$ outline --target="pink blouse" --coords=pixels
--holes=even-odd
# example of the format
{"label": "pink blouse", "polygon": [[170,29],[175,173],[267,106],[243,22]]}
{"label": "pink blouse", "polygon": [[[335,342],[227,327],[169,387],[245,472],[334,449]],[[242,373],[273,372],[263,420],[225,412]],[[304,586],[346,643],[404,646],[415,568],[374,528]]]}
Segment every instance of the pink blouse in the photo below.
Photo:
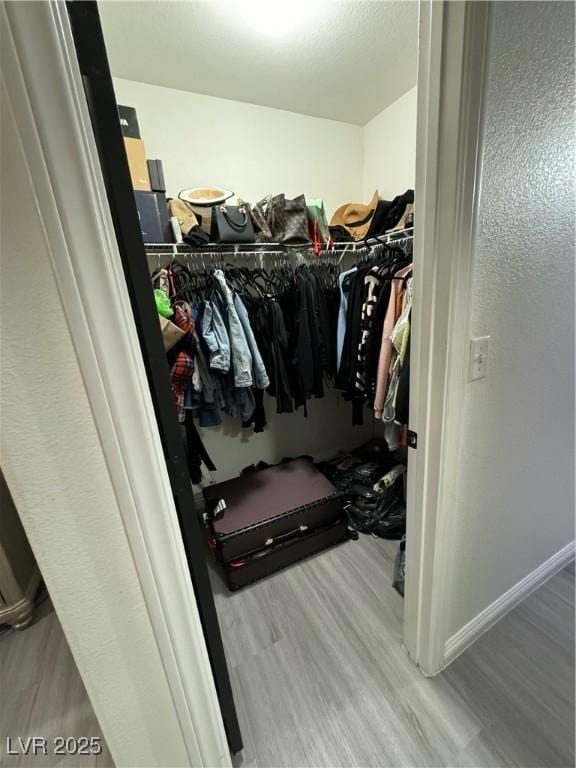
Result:
{"label": "pink blouse", "polygon": [[[393,347],[392,342],[392,335],[397,319],[396,312],[397,296],[402,286],[401,279],[392,280],[388,306],[383,325],[383,332],[379,357],[376,384],[376,391],[374,403],[375,418],[381,418],[388,387],[392,356]],[[402,278],[409,274],[412,269],[412,263],[397,272],[393,277]]]}

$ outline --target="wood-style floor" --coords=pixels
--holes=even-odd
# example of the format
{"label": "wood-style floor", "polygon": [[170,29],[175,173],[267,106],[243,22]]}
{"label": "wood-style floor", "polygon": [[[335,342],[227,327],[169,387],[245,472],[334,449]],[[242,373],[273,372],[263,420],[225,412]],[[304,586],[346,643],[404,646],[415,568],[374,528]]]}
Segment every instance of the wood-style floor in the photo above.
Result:
{"label": "wood-style floor", "polygon": [[[396,544],[362,537],[297,565],[233,595],[227,592],[216,575],[213,580],[245,745],[243,756],[235,761],[246,768],[302,766],[409,766],[571,768],[574,764],[574,567],[562,571],[511,613],[438,678],[424,679],[401,648],[402,599],[391,589],[390,578]],[[102,735],[55,613],[43,608],[32,628],[0,638],[0,752],[5,753],[5,736]],[[103,739],[104,751],[100,757],[7,757],[2,753],[2,765],[36,768],[114,766]]]}
{"label": "wood-style floor", "polygon": [[400,766],[567,768],[574,767],[574,566],[557,575],[499,623],[439,677],[426,680],[408,659],[401,645],[402,600],[390,585],[396,543],[364,537],[319,555],[238,592],[229,594],[216,574],[212,578],[245,746],[235,765],[263,768],[297,766]]}
{"label": "wood-style floor", "polygon": [[[63,766],[70,768],[114,768],[113,762],[59,622],[48,600],[38,611],[33,625],[23,631],[11,632],[0,639],[0,764],[7,767],[44,768]],[[99,755],[56,755],[53,750],[54,740],[56,736],[73,737],[100,737],[103,752]],[[48,755],[6,755],[6,736],[11,736],[12,749],[19,749],[17,738],[46,737]]]}

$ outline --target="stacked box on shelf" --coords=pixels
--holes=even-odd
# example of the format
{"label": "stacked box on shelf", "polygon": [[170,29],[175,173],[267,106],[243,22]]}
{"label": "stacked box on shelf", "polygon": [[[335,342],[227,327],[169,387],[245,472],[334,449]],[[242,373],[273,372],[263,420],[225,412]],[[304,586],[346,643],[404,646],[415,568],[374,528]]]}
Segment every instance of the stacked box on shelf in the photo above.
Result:
{"label": "stacked box on shelf", "polygon": [[165,190],[164,177],[161,160],[147,160],[145,145],[141,137],[135,108],[119,105],[118,110],[136,203],[138,211],[143,239],[147,243],[168,243],[172,241]]}

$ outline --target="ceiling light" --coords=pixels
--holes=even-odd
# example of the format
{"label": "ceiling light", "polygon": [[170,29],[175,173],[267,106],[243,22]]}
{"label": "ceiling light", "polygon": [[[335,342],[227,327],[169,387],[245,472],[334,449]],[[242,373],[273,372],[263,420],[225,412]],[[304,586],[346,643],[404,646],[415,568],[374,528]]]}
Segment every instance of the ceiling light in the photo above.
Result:
{"label": "ceiling light", "polygon": [[265,34],[275,36],[282,36],[290,32],[301,23],[309,12],[312,2],[304,0],[241,0],[235,6],[250,26]]}

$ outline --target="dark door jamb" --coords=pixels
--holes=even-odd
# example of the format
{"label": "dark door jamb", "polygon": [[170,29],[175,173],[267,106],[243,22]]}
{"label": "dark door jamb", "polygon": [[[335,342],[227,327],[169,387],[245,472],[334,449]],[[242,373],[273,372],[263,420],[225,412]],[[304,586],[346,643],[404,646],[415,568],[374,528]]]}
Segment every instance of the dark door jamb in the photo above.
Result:
{"label": "dark door jamb", "polygon": [[97,5],[93,0],[68,0],[67,7],[104,179],[109,203],[155,412],[199,611],[229,746],[231,753],[238,753],[243,747],[217,615],[205,558],[205,532],[195,509],[183,440],[179,429],[169,381],[169,373],[151,287],[150,279],[118,116],[116,102]]}

